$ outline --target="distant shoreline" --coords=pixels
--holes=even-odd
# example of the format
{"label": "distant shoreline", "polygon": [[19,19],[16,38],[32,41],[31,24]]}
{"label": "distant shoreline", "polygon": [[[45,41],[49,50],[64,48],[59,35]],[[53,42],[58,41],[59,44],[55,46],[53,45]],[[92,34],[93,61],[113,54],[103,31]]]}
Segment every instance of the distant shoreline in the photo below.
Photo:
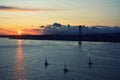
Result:
{"label": "distant shoreline", "polygon": [[85,41],[100,42],[120,42],[120,34],[99,34],[95,35],[97,34],[93,34],[91,35],[0,35],[1,38],[18,39],[22,39],[27,40],[25,39],[30,40],[53,40],[68,41]]}

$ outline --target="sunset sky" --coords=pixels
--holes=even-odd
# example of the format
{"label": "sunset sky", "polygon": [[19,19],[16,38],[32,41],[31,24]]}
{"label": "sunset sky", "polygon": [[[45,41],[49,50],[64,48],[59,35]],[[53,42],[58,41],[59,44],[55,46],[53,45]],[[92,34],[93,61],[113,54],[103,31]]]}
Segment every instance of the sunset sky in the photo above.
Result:
{"label": "sunset sky", "polygon": [[37,28],[38,26],[51,24],[55,22],[60,22],[58,23],[65,24],[78,25],[83,24],[89,26],[93,25],[97,25],[116,26],[120,26],[120,0],[0,0],[0,28],[8,29],[12,29],[13,30],[18,29]]}

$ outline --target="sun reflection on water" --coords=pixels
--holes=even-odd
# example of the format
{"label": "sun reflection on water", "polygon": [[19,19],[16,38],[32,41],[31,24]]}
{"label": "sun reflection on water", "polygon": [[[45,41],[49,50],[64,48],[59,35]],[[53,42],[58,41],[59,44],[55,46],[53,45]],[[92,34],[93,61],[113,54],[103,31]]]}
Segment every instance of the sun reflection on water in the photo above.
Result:
{"label": "sun reflection on water", "polygon": [[18,40],[17,44],[18,44],[17,50],[16,54],[15,59],[14,71],[13,76],[14,80],[28,80],[26,79],[25,70],[24,57],[22,50],[22,40]]}

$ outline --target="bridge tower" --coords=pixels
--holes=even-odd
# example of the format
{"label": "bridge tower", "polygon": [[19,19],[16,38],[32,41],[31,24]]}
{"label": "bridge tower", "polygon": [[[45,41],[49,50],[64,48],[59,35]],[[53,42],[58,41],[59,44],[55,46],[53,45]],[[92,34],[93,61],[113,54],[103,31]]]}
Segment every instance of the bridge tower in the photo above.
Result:
{"label": "bridge tower", "polygon": [[78,43],[80,47],[82,43],[82,25],[79,25],[81,26],[77,26],[79,27],[79,30],[78,34],[80,38],[79,37],[79,42]]}

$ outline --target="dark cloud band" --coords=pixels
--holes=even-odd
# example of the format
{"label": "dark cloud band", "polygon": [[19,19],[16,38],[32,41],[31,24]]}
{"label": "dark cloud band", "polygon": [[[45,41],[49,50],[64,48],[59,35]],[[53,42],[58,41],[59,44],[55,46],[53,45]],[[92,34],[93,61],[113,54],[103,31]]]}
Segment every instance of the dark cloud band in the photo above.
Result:
{"label": "dark cloud band", "polygon": [[63,9],[37,9],[25,8],[14,7],[6,6],[0,6],[0,11],[58,11]]}

